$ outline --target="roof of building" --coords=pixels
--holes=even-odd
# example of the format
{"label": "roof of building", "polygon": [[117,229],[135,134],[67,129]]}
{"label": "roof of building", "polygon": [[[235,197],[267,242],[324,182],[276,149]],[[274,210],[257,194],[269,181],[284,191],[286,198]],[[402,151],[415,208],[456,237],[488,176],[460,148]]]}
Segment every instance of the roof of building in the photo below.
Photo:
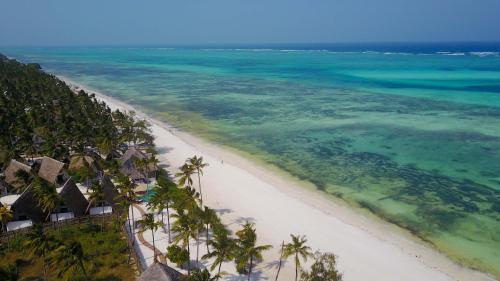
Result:
{"label": "roof of building", "polygon": [[38,172],[38,176],[49,182],[53,184],[57,181],[57,177],[61,172],[63,169],[65,164],[62,162],[56,160],[49,157],[43,157],[42,160],[40,168]]}
{"label": "roof of building", "polygon": [[131,148],[129,148],[118,160],[120,164],[122,164],[127,161],[134,157],[137,158],[142,159],[148,156],[143,152],[133,147]]}
{"label": "roof of building", "polygon": [[103,188],[104,198],[106,202],[112,206],[116,206],[115,205],[118,200],[117,196],[118,197],[119,195],[115,186],[111,180],[112,179],[108,176],[106,175],[102,177],[101,183]]}
{"label": "roof of building", "polygon": [[[120,168],[120,172],[125,175],[129,176],[133,180],[143,179],[147,177],[145,173],[136,168],[136,166],[134,162],[134,158],[139,159],[143,159],[149,157],[149,155],[135,148],[129,148],[118,160],[121,166]],[[155,164],[149,163],[148,168],[149,172],[152,172],[156,170]]]}
{"label": "roof of building", "polygon": [[43,211],[39,206],[31,186],[28,187],[20,196],[11,206],[11,210],[18,213],[23,213],[28,217],[35,222],[41,222],[45,219],[45,215]]}
{"label": "roof of building", "polygon": [[70,162],[68,169],[71,170],[78,170],[86,166],[91,167],[89,168],[95,169],[95,161],[92,157],[88,156],[72,156]]}
{"label": "roof of building", "polygon": [[7,167],[4,172],[5,178],[5,182],[10,185],[14,187],[19,187],[23,185],[19,182],[17,176],[16,178],[16,174],[20,169],[29,173],[32,169],[27,165],[12,159]]}
{"label": "roof of building", "polygon": [[164,264],[159,262],[155,262],[144,271],[139,277],[139,281],[177,281],[181,279],[182,274],[174,269]]}
{"label": "roof of building", "polygon": [[87,209],[88,205],[88,201],[74,182],[71,178],[68,179],[59,192],[64,201],[64,204],[73,212],[75,216],[80,216],[84,215]]}
{"label": "roof of building", "polygon": [[8,195],[1,197],[0,198],[0,203],[5,206],[10,206],[16,202],[19,198],[22,195],[15,194],[11,194],[13,195]]}

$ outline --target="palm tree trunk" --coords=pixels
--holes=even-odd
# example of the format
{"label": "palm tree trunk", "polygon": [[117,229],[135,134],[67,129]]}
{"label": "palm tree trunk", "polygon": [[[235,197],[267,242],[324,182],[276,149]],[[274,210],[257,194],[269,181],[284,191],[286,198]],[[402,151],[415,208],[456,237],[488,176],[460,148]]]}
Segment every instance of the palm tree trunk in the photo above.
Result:
{"label": "palm tree trunk", "polygon": [[197,254],[196,259],[198,265],[199,259],[199,243],[200,245],[199,240],[199,231],[197,231],[196,241],[197,245],[197,252],[196,256]]}
{"label": "palm tree trunk", "polygon": [[168,235],[168,242],[171,243],[172,243],[171,237],[170,222],[169,208],[169,204],[167,201],[167,219]]}
{"label": "palm tree trunk", "polygon": [[101,228],[101,232],[103,232],[104,224],[104,204],[102,207],[102,219]]}
{"label": "palm tree trunk", "polygon": [[253,254],[250,258],[249,272],[248,275],[248,281],[250,281],[251,271],[252,273],[253,261]]}
{"label": "palm tree trunk", "polygon": [[206,227],[206,239],[207,253],[210,254],[209,245],[209,225],[207,222]]}
{"label": "palm tree trunk", "polygon": [[130,233],[132,236],[132,228],[129,212],[129,210],[127,210],[127,219],[129,226]]}
{"label": "palm tree trunk", "polygon": [[45,253],[43,254],[42,255],[43,263],[44,279],[46,281],[48,281],[47,272],[47,262],[45,257]]}
{"label": "palm tree trunk", "polygon": [[203,197],[202,192],[201,181],[200,176],[200,172],[198,169],[198,175],[197,173],[199,185],[200,195],[200,205],[202,206],[200,206],[202,209],[203,205]]}
{"label": "palm tree trunk", "polygon": [[298,255],[296,252],[295,261],[296,265],[295,274],[295,281],[299,280],[298,279],[298,269],[299,263],[298,259]]}
{"label": "palm tree trunk", "polygon": [[190,250],[189,239],[187,244],[188,256],[188,276],[190,276],[191,267],[190,256]]}
{"label": "palm tree trunk", "polygon": [[82,260],[80,260],[80,264],[82,271],[84,275],[85,280],[88,281],[88,279],[86,271]]}
{"label": "palm tree trunk", "polygon": [[279,261],[279,265],[275,280],[276,281],[278,280],[278,278],[282,264],[283,254],[284,245],[284,241],[283,241],[281,246],[280,257]]}
{"label": "palm tree trunk", "polygon": [[2,231],[6,234],[7,246],[8,251],[10,251],[10,240],[9,236],[7,232],[7,228],[6,224],[5,224],[2,222],[1,221]]}
{"label": "palm tree trunk", "polygon": [[158,262],[157,261],[156,249],[155,244],[154,231],[152,227],[151,231],[152,235],[153,248],[154,254],[154,262]]}
{"label": "palm tree trunk", "polygon": [[135,225],[134,220],[135,222],[134,213],[134,208],[133,204],[131,204],[131,208],[132,220],[132,243],[134,246],[135,240]]}
{"label": "palm tree trunk", "polygon": [[217,281],[220,277],[220,274],[222,262],[222,260],[219,264],[217,276]]}

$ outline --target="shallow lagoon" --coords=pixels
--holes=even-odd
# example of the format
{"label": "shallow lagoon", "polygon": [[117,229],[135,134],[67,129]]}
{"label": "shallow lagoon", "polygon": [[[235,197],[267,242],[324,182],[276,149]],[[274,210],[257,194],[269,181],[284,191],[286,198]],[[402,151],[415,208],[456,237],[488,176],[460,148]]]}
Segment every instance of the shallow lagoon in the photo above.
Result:
{"label": "shallow lagoon", "polygon": [[86,48],[40,49],[7,49],[2,52],[27,62],[38,62],[46,69],[102,91],[124,101],[138,106],[160,118],[218,143],[244,151],[301,179],[313,183],[317,188],[371,211],[434,244],[453,258],[500,276],[500,146],[500,58],[499,54],[477,55],[423,54],[348,53],[303,51],[293,52],[262,50],[210,50],[151,48]]}

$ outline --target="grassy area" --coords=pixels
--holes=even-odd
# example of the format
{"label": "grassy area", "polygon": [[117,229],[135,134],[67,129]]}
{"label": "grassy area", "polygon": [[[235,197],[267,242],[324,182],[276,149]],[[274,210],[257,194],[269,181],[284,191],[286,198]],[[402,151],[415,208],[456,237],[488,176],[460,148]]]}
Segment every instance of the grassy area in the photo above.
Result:
{"label": "grassy area", "polygon": [[[46,230],[51,234],[59,241],[67,241],[74,240],[80,242],[83,248],[86,260],[84,264],[90,280],[96,281],[101,280],[136,280],[137,272],[133,263],[129,264],[128,259],[129,252],[123,231],[119,231],[111,225],[106,226],[104,232],[101,232],[100,225],[82,225],[62,228],[59,230]],[[43,263],[41,258],[31,255],[29,249],[25,246],[26,236],[21,234],[10,241],[10,250],[6,249],[5,245],[0,257],[0,267],[5,269],[10,265],[16,265],[18,269],[21,280],[41,280],[38,278],[43,278]],[[48,280],[62,280],[58,275],[58,271],[60,267],[56,264],[52,264],[49,268]],[[84,280],[84,276],[81,270],[77,270],[71,276],[69,280]]]}

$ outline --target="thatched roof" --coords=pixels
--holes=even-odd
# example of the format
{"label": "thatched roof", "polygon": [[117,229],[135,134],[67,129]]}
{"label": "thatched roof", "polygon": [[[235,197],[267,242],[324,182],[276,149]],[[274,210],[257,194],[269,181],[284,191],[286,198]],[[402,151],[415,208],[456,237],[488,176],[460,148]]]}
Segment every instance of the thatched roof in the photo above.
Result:
{"label": "thatched roof", "polygon": [[164,264],[159,262],[155,262],[144,271],[139,277],[139,281],[179,281],[182,276],[182,274],[174,269]]}
{"label": "thatched roof", "polygon": [[61,189],[59,193],[63,199],[66,206],[74,213],[75,217],[82,216],[84,215],[86,210],[88,206],[88,202],[80,190],[76,185],[72,179],[68,179]]}
{"label": "thatched roof", "polygon": [[[135,158],[139,159],[143,159],[151,156],[135,148],[129,148],[123,155],[122,157],[118,159],[121,166],[120,168],[120,172],[125,175],[129,176],[133,180],[143,179],[149,176],[137,169],[134,163]],[[156,167],[152,164],[148,164],[148,170],[151,172],[155,171]]]}
{"label": "thatched roof", "polygon": [[12,159],[7,167],[4,172],[5,178],[5,182],[11,186],[16,188],[22,186],[22,184],[18,182],[18,177],[17,179],[16,174],[19,170],[23,170],[29,173],[31,169],[28,165],[21,163],[13,159]]}
{"label": "thatched roof", "polygon": [[102,178],[101,182],[103,189],[104,196],[104,200],[110,205],[114,208],[117,202],[118,202],[118,198],[117,198],[119,195],[115,186],[111,180],[112,179],[108,176],[106,175]]}
{"label": "thatched roof", "polygon": [[123,163],[130,160],[135,157],[136,158],[142,159],[146,157],[147,157],[147,155],[141,151],[133,147],[131,148],[129,148],[118,160],[120,164],[124,164]]}
{"label": "thatched roof", "polygon": [[42,209],[39,207],[33,191],[31,187],[28,187],[15,202],[11,205],[11,209],[14,213],[15,216],[19,214],[23,214],[30,218],[34,223],[36,223],[44,221],[46,217]]}
{"label": "thatched roof", "polygon": [[57,182],[57,177],[63,170],[65,164],[62,162],[56,160],[49,157],[43,157],[42,160],[40,168],[38,172],[38,176],[49,182],[53,184]]}
{"label": "thatched roof", "polygon": [[91,169],[96,170],[95,164],[95,160],[92,157],[88,156],[72,156],[70,162],[68,169],[71,170],[76,171],[86,166],[90,167]]}

